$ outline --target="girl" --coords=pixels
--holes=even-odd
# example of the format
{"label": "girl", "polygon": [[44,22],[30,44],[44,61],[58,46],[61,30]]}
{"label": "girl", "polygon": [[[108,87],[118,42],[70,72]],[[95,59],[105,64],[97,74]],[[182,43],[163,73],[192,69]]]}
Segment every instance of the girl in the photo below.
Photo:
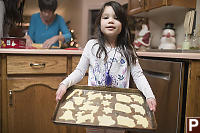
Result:
{"label": "girl", "polygon": [[[56,93],[56,100],[59,101],[66,92],[67,88],[75,84],[81,80],[84,76],[89,66],[89,70],[88,85],[91,86],[110,86],[122,88],[128,88],[129,86],[130,72],[132,76],[137,87],[145,96],[150,109],[150,110],[155,111],[156,109],[156,101],[153,93],[148,82],[143,74],[142,70],[138,62],[137,58],[136,53],[131,43],[132,43],[128,26],[127,17],[125,12],[120,4],[116,2],[112,1],[111,2],[105,3],[98,16],[96,20],[97,32],[97,39],[93,40],[89,40],[85,47],[81,58],[79,63],[76,68],[66,79],[62,81]],[[87,132],[107,132],[111,133],[111,131],[100,129],[102,130],[92,129],[87,129]],[[112,132],[116,132],[124,132],[122,131],[116,130]]]}

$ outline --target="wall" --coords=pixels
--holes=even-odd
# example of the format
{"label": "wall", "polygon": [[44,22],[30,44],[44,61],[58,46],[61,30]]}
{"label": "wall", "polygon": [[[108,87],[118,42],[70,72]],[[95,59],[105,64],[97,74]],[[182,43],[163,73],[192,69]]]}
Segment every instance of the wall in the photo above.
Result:
{"label": "wall", "polygon": [[[63,16],[66,21],[69,20],[70,16],[71,16],[68,9],[69,9],[71,1],[69,0],[58,0],[58,7],[56,11],[56,13],[61,14],[59,15]],[[27,0],[25,1],[24,10],[24,15],[27,16],[31,16],[31,15],[40,11],[38,5],[38,0]]]}
{"label": "wall", "polygon": [[[84,16],[82,20],[82,36],[81,34],[80,43],[82,44],[83,48],[84,46],[88,40],[88,22],[89,24],[88,19],[89,15],[88,17],[89,11],[91,9],[100,9],[102,5],[106,2],[111,1],[109,0],[82,0],[83,2],[83,7],[82,16]],[[128,0],[114,0],[116,1],[123,5],[123,4],[128,3]]]}
{"label": "wall", "polygon": [[198,27],[195,27],[199,30],[197,31],[200,31],[200,0],[197,0],[196,9],[197,14],[196,25]]}

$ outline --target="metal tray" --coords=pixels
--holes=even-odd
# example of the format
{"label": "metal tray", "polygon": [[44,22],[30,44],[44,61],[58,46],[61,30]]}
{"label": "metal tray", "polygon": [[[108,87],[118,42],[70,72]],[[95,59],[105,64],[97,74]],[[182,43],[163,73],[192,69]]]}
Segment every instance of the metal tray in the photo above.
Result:
{"label": "metal tray", "polygon": [[[82,86],[75,85],[69,88],[68,88],[67,92],[60,101],[57,105],[53,117],[53,122],[56,124],[61,124],[83,126],[89,127],[112,128],[116,128],[128,130],[143,131],[141,132],[149,131],[153,131],[152,132],[156,130],[157,126],[154,113],[150,111],[145,99],[141,92],[137,89],[133,89],[129,88],[130,89],[118,88],[102,87]],[[140,109],[136,107],[139,105]],[[126,124],[128,121],[128,125]],[[143,123],[144,125],[140,124]]]}

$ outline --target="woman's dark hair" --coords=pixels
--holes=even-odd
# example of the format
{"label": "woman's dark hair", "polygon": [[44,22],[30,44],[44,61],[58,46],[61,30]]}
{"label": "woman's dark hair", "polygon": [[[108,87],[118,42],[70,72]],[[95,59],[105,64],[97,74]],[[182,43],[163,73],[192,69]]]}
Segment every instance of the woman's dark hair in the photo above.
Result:
{"label": "woman's dark hair", "polygon": [[55,11],[57,8],[57,0],[38,0],[38,4],[39,4],[40,11],[49,10],[53,12],[55,12]]}
{"label": "woman's dark hair", "polygon": [[[14,23],[15,22],[17,22],[22,23],[23,19],[22,17],[23,15],[23,11],[25,0],[20,1],[18,0],[4,0],[5,8],[6,10],[5,15],[5,19],[9,19],[10,21]],[[6,21],[5,23],[7,23]]]}
{"label": "woman's dark hair", "polygon": [[103,13],[106,6],[110,6],[112,7],[114,11],[116,16],[121,23],[122,25],[122,29],[120,33],[117,38],[116,43],[116,47],[118,47],[123,50],[121,54],[124,55],[129,65],[132,63],[134,63],[135,64],[137,56],[134,48],[132,44],[132,39],[129,28],[128,29],[128,24],[127,15],[124,9],[119,3],[114,1],[110,1],[110,2],[105,3],[99,12],[98,16],[97,17],[95,22],[96,30],[96,35],[98,40],[99,46],[99,48],[96,54],[97,59],[98,58],[101,58],[101,55],[103,51],[105,54],[105,59],[107,59],[107,55],[105,47],[106,38],[105,37],[101,30],[101,18]]}

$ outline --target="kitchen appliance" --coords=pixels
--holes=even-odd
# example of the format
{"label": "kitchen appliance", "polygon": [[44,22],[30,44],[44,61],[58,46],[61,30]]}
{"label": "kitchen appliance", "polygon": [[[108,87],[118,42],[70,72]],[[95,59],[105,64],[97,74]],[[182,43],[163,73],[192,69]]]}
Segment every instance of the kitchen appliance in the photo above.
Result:
{"label": "kitchen appliance", "polygon": [[26,39],[25,38],[13,37],[5,37],[1,38],[1,48],[12,48],[21,49],[25,49],[26,47]]}
{"label": "kitchen appliance", "polygon": [[188,79],[186,77],[187,73],[183,71],[186,69],[184,69],[186,62],[175,60],[160,60],[156,58],[152,59],[140,59],[139,61],[145,75],[150,84],[151,87],[155,95],[157,102],[157,109],[155,113],[155,115],[157,123],[157,129],[154,133],[180,133],[185,128],[181,128],[182,126],[184,127],[184,108],[182,112],[182,108],[184,107],[183,101],[186,88],[183,82],[183,81]]}

